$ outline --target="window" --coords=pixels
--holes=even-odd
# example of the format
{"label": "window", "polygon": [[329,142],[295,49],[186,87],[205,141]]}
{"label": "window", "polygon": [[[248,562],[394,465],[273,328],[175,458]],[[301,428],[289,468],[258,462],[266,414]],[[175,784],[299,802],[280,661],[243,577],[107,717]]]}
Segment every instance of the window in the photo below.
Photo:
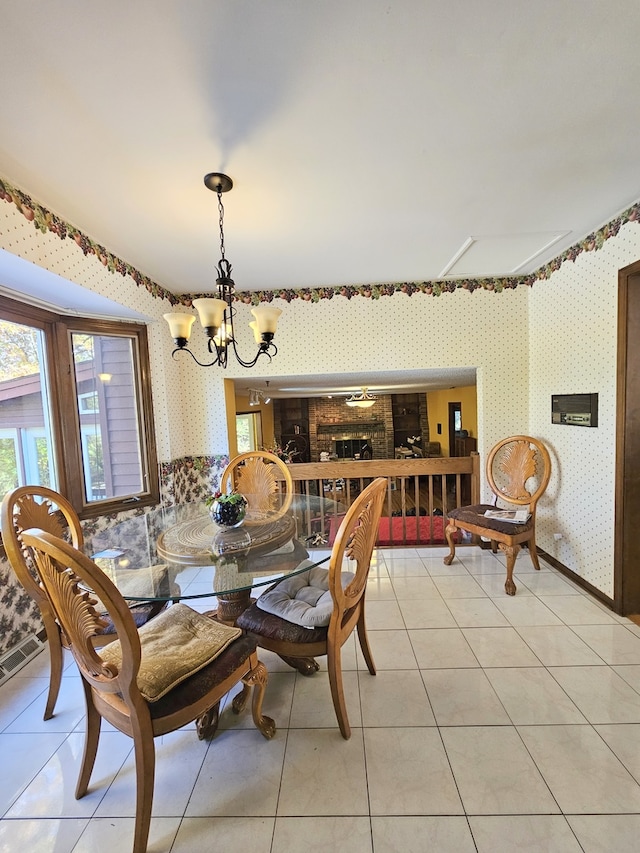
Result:
{"label": "window", "polygon": [[2,495],[17,486],[31,483],[52,486],[54,474],[54,445],[50,423],[45,340],[44,330],[5,319],[0,319],[0,491]]}
{"label": "window", "polygon": [[245,413],[236,415],[236,426],[237,446],[238,452],[245,452],[259,449],[262,443],[262,432],[261,417],[260,413]]}
{"label": "window", "polygon": [[63,317],[0,297],[0,495],[20,484],[44,484],[65,494],[83,517],[159,502],[157,466],[151,416],[146,327],[135,324]]}

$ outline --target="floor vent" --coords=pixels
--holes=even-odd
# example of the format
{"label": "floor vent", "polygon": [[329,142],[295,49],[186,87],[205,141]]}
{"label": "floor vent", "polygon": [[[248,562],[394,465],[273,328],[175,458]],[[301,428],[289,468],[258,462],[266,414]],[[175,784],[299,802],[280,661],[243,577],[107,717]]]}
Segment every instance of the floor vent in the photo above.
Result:
{"label": "floor vent", "polygon": [[4,682],[20,669],[44,649],[44,643],[37,636],[33,635],[26,638],[18,645],[5,654],[0,660],[0,685]]}

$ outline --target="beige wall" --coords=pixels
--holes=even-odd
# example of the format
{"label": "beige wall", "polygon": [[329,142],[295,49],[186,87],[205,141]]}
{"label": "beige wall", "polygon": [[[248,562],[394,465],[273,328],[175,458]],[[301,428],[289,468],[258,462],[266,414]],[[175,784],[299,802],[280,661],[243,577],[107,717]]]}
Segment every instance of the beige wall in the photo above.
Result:
{"label": "beige wall", "polygon": [[[461,402],[462,429],[467,430],[470,436],[477,438],[477,399],[476,386],[467,386],[450,389],[446,389],[438,391],[430,391],[427,395],[427,408],[429,425],[430,441],[440,441],[442,456],[449,456],[450,441],[448,419],[448,407],[450,402]],[[441,424],[441,434],[437,434],[437,424]]]}

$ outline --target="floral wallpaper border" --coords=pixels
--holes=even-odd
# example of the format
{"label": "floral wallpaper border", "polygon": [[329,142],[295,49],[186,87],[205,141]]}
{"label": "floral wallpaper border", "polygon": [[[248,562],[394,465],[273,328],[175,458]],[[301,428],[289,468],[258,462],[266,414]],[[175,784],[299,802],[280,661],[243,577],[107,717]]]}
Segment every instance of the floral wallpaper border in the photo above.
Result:
{"label": "floral wallpaper border", "polygon": [[[277,297],[289,303],[295,299],[314,302],[339,296],[349,299],[358,296],[374,299],[401,293],[411,296],[418,293],[436,296],[462,289],[471,293],[479,289],[497,293],[522,286],[533,286],[537,281],[546,280],[567,261],[574,262],[581,253],[600,249],[608,239],[617,235],[623,224],[640,221],[640,200],[601,228],[592,233],[534,272],[523,276],[494,278],[442,280],[312,288],[243,292],[236,293],[234,300],[248,304],[273,301]],[[45,208],[4,178],[0,178],[0,199],[15,206],[42,233],[50,232],[62,239],[73,239],[85,256],[93,254],[112,272],[131,277],[137,286],[145,288],[153,297],[165,299],[172,305],[191,305],[193,299],[206,294],[173,294],[113,254],[79,230]]]}

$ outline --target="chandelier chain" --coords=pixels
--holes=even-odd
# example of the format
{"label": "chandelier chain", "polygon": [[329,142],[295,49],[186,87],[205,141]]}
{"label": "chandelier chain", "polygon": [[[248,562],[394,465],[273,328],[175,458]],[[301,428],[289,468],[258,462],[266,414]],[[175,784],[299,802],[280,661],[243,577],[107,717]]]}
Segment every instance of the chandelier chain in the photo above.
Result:
{"label": "chandelier chain", "polygon": [[225,256],[224,231],[223,227],[224,221],[224,208],[222,200],[222,192],[220,187],[217,192],[218,200],[219,223],[220,237],[220,244],[221,260],[225,261]]}

